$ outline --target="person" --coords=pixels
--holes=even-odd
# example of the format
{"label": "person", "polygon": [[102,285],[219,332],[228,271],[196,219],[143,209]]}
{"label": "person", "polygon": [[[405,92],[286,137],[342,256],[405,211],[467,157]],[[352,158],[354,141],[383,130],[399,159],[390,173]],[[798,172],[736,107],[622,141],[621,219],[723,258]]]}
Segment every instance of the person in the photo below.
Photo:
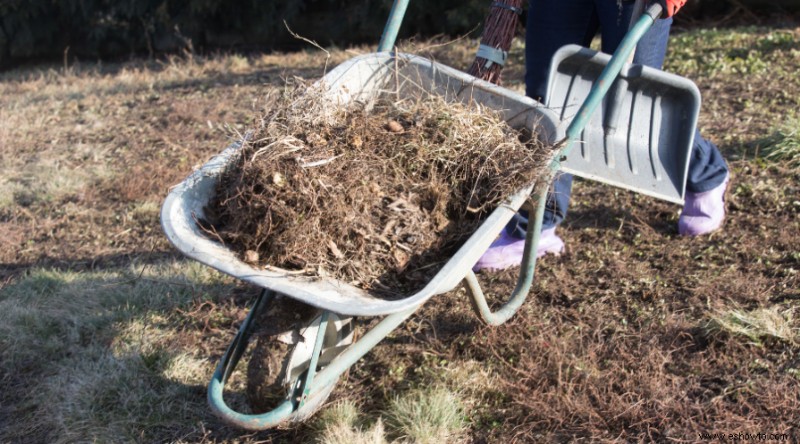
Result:
{"label": "person", "polygon": [[[627,32],[635,4],[635,0],[530,0],[526,29],[525,55],[526,63],[526,95],[543,102],[547,86],[548,62],[559,48],[568,44],[589,45],[599,29],[601,36],[601,51],[612,54]],[[724,195],[729,179],[728,167],[717,147],[699,134],[696,129],[689,165],[684,206],[678,221],[678,230],[681,235],[698,236],[717,230],[725,218]],[[566,218],[572,183],[572,175],[560,174],[555,180],[547,199],[536,257],[541,257],[548,253],[557,255],[564,251],[564,242],[556,233],[557,226]],[[501,270],[521,264],[527,221],[526,213],[518,213],[474,266],[473,270]],[[674,15],[687,0],[659,0],[665,11],[638,43],[633,62],[658,69],[662,67],[666,52],[668,38]]]}

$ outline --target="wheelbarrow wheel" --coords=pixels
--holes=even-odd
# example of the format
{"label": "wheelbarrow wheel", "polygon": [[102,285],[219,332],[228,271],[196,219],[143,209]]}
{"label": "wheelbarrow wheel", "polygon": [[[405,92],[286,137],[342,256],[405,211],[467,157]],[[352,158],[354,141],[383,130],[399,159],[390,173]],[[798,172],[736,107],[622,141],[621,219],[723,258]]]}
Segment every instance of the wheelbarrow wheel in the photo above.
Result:
{"label": "wheelbarrow wheel", "polygon": [[[249,404],[254,413],[261,413],[269,411],[282,402],[292,396],[298,380],[303,378],[308,369],[322,314],[321,310],[279,295],[265,311],[257,319],[258,329],[253,333],[254,347],[248,366],[246,391]],[[353,342],[354,337],[352,317],[330,313],[318,365],[324,367]],[[292,423],[303,421],[315,413],[325,402],[335,386],[335,382],[312,394],[301,407],[292,414],[287,422]]]}

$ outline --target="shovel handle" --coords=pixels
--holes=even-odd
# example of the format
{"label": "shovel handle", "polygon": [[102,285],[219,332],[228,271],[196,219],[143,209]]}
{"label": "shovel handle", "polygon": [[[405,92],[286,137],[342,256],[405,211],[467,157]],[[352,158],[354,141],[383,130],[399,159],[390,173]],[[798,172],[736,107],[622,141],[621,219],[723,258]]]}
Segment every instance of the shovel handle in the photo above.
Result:
{"label": "shovel handle", "polygon": [[[636,0],[634,4],[633,10],[631,15],[631,19],[628,28],[629,32],[645,12],[646,4],[647,0]],[[634,50],[627,59],[628,63],[632,63],[636,52],[635,48]]]}

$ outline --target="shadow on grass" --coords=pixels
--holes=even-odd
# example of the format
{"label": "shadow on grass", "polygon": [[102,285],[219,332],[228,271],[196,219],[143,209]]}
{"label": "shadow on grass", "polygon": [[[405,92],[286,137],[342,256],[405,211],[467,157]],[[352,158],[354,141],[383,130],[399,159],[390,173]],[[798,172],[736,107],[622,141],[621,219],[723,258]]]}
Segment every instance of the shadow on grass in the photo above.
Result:
{"label": "shadow on grass", "polygon": [[20,262],[0,263],[0,283],[13,279],[22,278],[27,271],[35,268],[66,272],[85,272],[98,271],[129,266],[136,264],[142,266],[153,265],[170,260],[178,260],[183,256],[175,250],[143,253],[129,252],[100,255],[90,259],[84,258],[64,258],[45,256],[34,261]]}
{"label": "shadow on grass", "polygon": [[[302,68],[277,67],[254,70],[245,73],[238,73],[214,71],[207,73],[200,77],[173,80],[153,81],[143,77],[143,81],[124,84],[117,82],[110,86],[94,86],[91,90],[91,95],[102,97],[124,94],[152,94],[160,91],[191,90],[204,90],[219,87],[239,85],[257,85],[272,84],[282,79],[296,76],[304,78],[319,78],[324,74],[323,67],[315,68]],[[78,100],[84,98],[87,94],[79,92],[67,92],[36,95],[25,102],[26,106],[43,102]]]}
{"label": "shadow on grass", "polygon": [[[135,441],[157,442],[194,441],[214,442],[255,437],[224,425],[212,416],[206,404],[206,387],[215,366],[249,307],[254,291],[194,262],[154,260],[133,266],[80,271],[36,267],[0,291],[0,373],[4,388],[0,396],[0,420],[8,424],[0,429],[0,440],[36,442],[94,441],[106,442]],[[234,375],[228,401],[241,409],[245,403],[239,375]],[[257,438],[285,436],[288,432],[263,432]]]}

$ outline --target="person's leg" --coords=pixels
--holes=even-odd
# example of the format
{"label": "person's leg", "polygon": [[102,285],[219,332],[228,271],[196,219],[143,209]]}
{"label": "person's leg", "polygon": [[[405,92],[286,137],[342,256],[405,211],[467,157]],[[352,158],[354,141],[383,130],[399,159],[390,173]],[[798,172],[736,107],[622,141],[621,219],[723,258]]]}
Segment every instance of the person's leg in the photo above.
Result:
{"label": "person's leg", "polygon": [[[551,190],[548,194],[542,225],[543,230],[554,228],[566,217],[569,202],[573,176],[570,174],[558,174],[552,184]],[[508,234],[514,237],[524,239],[526,233],[528,220],[528,215],[526,211],[521,211],[515,214],[507,226],[506,230]]]}
{"label": "person's leg", "polygon": [[599,24],[593,0],[530,0],[526,25],[525,48],[525,68],[526,95],[540,101],[544,99],[546,92],[549,67],[552,57],[558,49],[568,44],[577,44],[588,46],[597,31]]}
{"label": "person's leg", "polygon": [[[547,82],[551,59],[558,49],[568,44],[589,45],[598,28],[598,20],[594,5],[594,0],[530,0],[526,28],[526,45],[525,52],[526,74],[526,95],[543,103],[546,94]],[[528,220],[528,213],[521,211],[515,215],[500,235],[475,265],[474,270],[489,269],[503,269],[520,264],[522,256]],[[563,241],[555,234],[555,227],[563,220],[566,215],[571,190],[572,175],[562,174],[557,177],[549,194],[543,221],[543,227],[536,256],[541,256],[547,253],[560,253],[564,247]]]}
{"label": "person's leg", "polygon": [[701,136],[699,130],[695,130],[694,142],[690,160],[686,187],[687,195],[707,192],[719,187],[728,178],[728,167],[718,148],[711,142]]}
{"label": "person's leg", "polygon": [[[601,35],[601,49],[604,53],[613,54],[627,33],[635,3],[633,0],[625,0],[618,2],[611,0],[595,0]],[[656,20],[653,25],[638,42],[633,62],[658,69],[661,69],[665,58],[669,34],[672,22],[672,18]]]}
{"label": "person's leg", "polygon": [[[526,89],[529,96],[542,100],[546,93],[549,64],[536,63],[540,60],[549,60],[559,47],[574,42],[588,47],[599,26],[602,40],[601,50],[611,55],[628,32],[634,5],[634,0],[616,1],[612,0],[566,1],[560,3],[544,0],[532,0],[526,31]],[[718,227],[724,215],[724,207],[718,197],[721,186],[723,191],[728,177],[727,164],[716,146],[696,131],[688,169],[686,201],[685,211],[679,224],[679,231],[683,234],[695,235],[705,233]],[[662,68],[666,53],[672,18],[657,20],[638,43],[633,62],[657,69]],[[563,174],[554,182],[552,191],[549,196],[543,222],[543,230],[554,228],[563,221],[566,216],[570,197],[572,180],[571,175]],[[509,224],[508,231],[512,236],[524,236],[527,220],[525,214],[520,214]],[[699,211],[691,209],[697,200],[706,210]],[[710,194],[718,205],[704,201],[714,189],[718,192]],[[534,7],[540,8],[542,14],[536,16]],[[569,25],[559,25],[559,21],[567,21]]]}
{"label": "person's leg", "polygon": [[685,203],[678,221],[678,230],[680,235],[696,236],[712,232],[720,228],[725,218],[725,194],[729,178],[727,165],[717,147],[712,143],[704,138],[696,130],[693,148],[689,165]]}
{"label": "person's leg", "polygon": [[[686,203],[678,223],[679,233],[686,235],[694,235],[704,234],[719,228],[725,215],[723,198],[729,175],[727,165],[718,148],[711,142],[701,136],[700,132],[696,129],[689,164],[686,188]],[[598,0],[598,16],[602,32],[603,52],[613,53],[626,34],[634,3],[622,1],[622,8],[612,7],[608,0]],[[633,62],[658,69],[662,68],[666,52],[672,18],[656,20],[652,27],[642,38],[638,44]],[[607,7],[599,7],[601,2]]]}
{"label": "person's leg", "polygon": [[[578,44],[584,46],[589,46],[598,29],[599,23],[595,0],[531,0],[526,29],[526,50],[525,54],[526,66],[526,95],[540,101],[544,102],[551,59],[558,49],[569,44]],[[543,221],[543,230],[549,230],[556,227],[566,216],[571,192],[572,176],[568,174],[561,174],[554,180],[548,199]],[[509,226],[509,233],[523,238],[527,221],[525,214],[518,214]]]}
{"label": "person's leg", "polygon": [[[526,29],[526,47],[525,52],[526,74],[526,95],[542,102],[546,94],[549,67],[552,57],[558,49],[568,44],[589,45],[598,28],[598,21],[594,6],[594,0],[530,0]],[[521,261],[528,219],[527,212],[521,211],[514,216],[500,236],[483,255],[473,269],[477,271],[483,269],[498,270],[518,265]],[[572,175],[562,174],[553,183],[552,191],[549,193],[537,255],[541,256],[547,253],[560,253],[564,247],[563,241],[555,234],[555,227],[566,215],[571,189]]]}

